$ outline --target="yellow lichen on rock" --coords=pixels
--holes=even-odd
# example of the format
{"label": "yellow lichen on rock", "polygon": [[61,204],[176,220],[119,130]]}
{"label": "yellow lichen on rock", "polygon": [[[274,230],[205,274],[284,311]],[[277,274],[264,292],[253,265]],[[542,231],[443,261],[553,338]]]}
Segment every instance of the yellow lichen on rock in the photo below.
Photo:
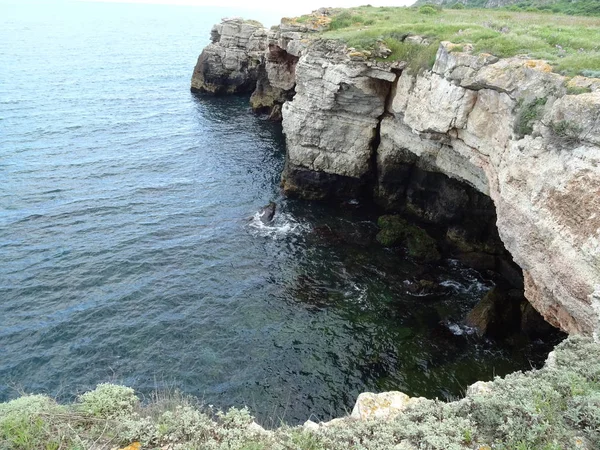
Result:
{"label": "yellow lichen on rock", "polygon": [[141,450],[141,443],[139,442],[133,442],[133,443],[119,450]]}
{"label": "yellow lichen on rock", "polygon": [[528,60],[525,62],[525,66],[532,69],[537,70],[548,73],[552,72],[552,68],[547,62],[539,60]]}

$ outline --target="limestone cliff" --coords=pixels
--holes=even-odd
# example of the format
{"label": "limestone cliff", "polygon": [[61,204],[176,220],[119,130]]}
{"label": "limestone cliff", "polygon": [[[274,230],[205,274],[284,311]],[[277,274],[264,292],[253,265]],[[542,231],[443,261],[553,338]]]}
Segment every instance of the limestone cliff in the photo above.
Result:
{"label": "limestone cliff", "polygon": [[220,23],[214,26],[211,31],[211,43],[202,51],[192,77],[191,90],[195,92],[219,94],[251,92],[255,89],[258,73],[266,46],[266,30],[258,22],[246,21],[239,18],[225,19]]}
{"label": "limestone cliff", "polygon": [[[594,334],[600,329],[600,83],[580,77],[570,80],[552,72],[545,62],[517,58],[499,59],[487,54],[471,55],[467,46],[454,53],[452,43],[441,44],[433,69],[416,73],[406,69],[406,62],[375,62],[335,41],[309,40],[298,30],[284,38],[280,28],[263,40],[262,80],[252,98],[257,106],[272,108],[283,103],[282,113],[287,145],[287,157],[282,183],[285,193],[306,198],[350,197],[366,193],[387,209],[403,209],[433,223],[462,219],[464,212],[480,210],[482,202],[492,200],[496,209],[498,230],[504,244],[524,273],[526,298],[548,321],[570,333]],[[206,57],[195,72],[212,73],[214,68]],[[422,202],[423,191],[434,191],[434,201]],[[580,95],[569,95],[575,86]]]}

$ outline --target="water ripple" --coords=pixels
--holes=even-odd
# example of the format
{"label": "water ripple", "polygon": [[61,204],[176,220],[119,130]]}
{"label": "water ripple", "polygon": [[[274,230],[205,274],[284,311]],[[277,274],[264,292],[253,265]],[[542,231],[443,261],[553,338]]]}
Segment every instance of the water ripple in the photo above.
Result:
{"label": "water ripple", "polygon": [[[282,199],[278,183],[284,160],[281,128],[248,112],[247,98],[201,98],[189,94],[189,78],[199,50],[206,44],[211,24],[232,12],[180,7],[75,2],[59,13],[51,5],[29,8],[16,2],[0,16],[0,233],[0,401],[15,395],[12,385],[69,399],[97,383],[111,380],[130,384],[143,393],[170,384],[220,407],[248,404],[261,418],[280,416],[294,423],[312,416],[323,419],[345,413],[360,391],[398,389],[414,395],[442,396],[459,394],[469,382],[529,366],[528,358],[539,353],[516,355],[511,351],[476,342],[467,332],[453,338],[436,332],[444,322],[456,336],[460,319],[489,286],[489,282],[451,263],[427,269],[373,244],[373,216]],[[425,276],[447,289],[439,296],[419,296],[407,290],[406,280],[413,283]],[[272,199],[280,204],[274,223],[263,226],[255,213]]]}

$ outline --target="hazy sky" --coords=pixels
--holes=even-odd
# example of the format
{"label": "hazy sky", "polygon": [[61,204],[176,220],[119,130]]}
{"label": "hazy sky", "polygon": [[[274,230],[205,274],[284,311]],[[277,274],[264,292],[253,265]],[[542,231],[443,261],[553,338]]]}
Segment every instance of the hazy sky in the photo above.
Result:
{"label": "hazy sky", "polygon": [[279,12],[283,15],[295,15],[308,12],[321,7],[343,7],[358,6],[366,4],[370,4],[374,6],[404,6],[412,4],[415,0],[280,0],[276,1],[270,0],[193,0],[96,0],[98,1],[124,3],[141,3],[193,5],[204,6],[215,6],[237,8],[246,10],[251,9],[255,9],[270,10]]}

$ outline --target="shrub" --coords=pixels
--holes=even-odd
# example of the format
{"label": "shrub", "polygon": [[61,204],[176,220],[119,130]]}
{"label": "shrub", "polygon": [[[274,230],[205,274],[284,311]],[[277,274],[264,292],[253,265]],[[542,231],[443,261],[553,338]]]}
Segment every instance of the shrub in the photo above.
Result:
{"label": "shrub", "polygon": [[104,418],[112,418],[124,415],[130,414],[139,401],[135,394],[133,389],[128,387],[106,383],[99,384],[95,390],[85,393],[78,397],[80,405],[81,411],[92,416]]}
{"label": "shrub", "polygon": [[581,75],[589,78],[600,78],[600,70],[582,70],[581,73]]}
{"label": "shrub", "polygon": [[460,10],[461,10],[465,9],[465,5],[463,3],[457,2],[458,3],[454,3],[451,7],[451,9]]}
{"label": "shrub", "polygon": [[559,144],[566,145],[573,145],[577,144],[580,140],[580,136],[583,130],[580,126],[573,122],[568,120],[563,120],[556,122],[551,122],[549,126],[554,136]]}
{"label": "shrub", "polygon": [[434,8],[433,7],[428,5],[424,5],[419,8],[419,12],[420,14],[429,15],[434,15],[438,13],[438,11]]}
{"label": "shrub", "polygon": [[347,11],[345,11],[333,17],[329,25],[329,30],[337,30],[342,28],[346,28],[352,25],[353,21],[352,14]]}
{"label": "shrub", "polygon": [[515,123],[514,130],[516,134],[520,137],[531,134],[533,131],[533,124],[539,119],[547,100],[546,98],[539,98],[531,102],[525,104],[521,101],[518,106],[519,110]]}
{"label": "shrub", "polygon": [[405,61],[408,63],[407,67],[411,72],[418,73],[423,70],[428,70],[432,68],[435,62],[435,58],[439,47],[439,42],[435,41],[428,45],[416,44],[408,42],[401,42],[393,38],[384,39],[386,45],[392,50],[392,54],[387,58],[388,60]]}
{"label": "shrub", "polygon": [[69,440],[64,431],[60,427],[55,427],[52,423],[56,416],[62,412],[64,408],[58,405],[55,401],[44,395],[27,395],[0,405],[0,448],[8,448],[18,450],[25,450],[41,448],[46,450],[55,450],[66,444]]}
{"label": "shrub", "polygon": [[586,93],[590,93],[592,91],[591,88],[587,87],[575,86],[568,85],[567,87],[567,91],[566,91],[568,95],[578,95]]}
{"label": "shrub", "polygon": [[[499,450],[528,449],[552,450],[578,448],[600,448],[600,346],[590,338],[571,336],[555,349],[552,363],[541,369],[523,373],[518,372],[490,382],[486,391],[469,395],[461,401],[449,403],[432,400],[417,401],[394,419],[361,421],[344,420],[310,431],[297,427],[283,426],[268,433],[252,425],[253,418],[246,409],[234,409],[214,415],[190,406],[186,398],[169,396],[169,400],[138,407],[130,414],[111,419],[100,419],[96,414],[82,412],[82,404],[60,406],[46,396],[25,396],[7,403],[0,403],[0,449],[23,450],[45,450],[125,447],[135,441],[140,441],[144,448],[167,448],[175,450],[288,450],[407,449],[454,450],[494,448]],[[84,397],[87,404],[97,405],[112,396],[118,402],[134,397],[129,387],[102,385]],[[393,215],[380,218],[381,227],[397,221]],[[185,404],[174,405],[181,399]],[[158,411],[161,406],[169,410]]]}

